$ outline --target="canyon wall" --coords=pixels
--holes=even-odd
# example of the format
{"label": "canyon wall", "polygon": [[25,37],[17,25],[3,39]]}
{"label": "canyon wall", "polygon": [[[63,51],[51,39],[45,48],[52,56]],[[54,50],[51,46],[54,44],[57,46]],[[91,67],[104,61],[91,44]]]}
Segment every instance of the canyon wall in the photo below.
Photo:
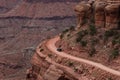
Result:
{"label": "canyon wall", "polygon": [[[77,4],[77,3],[79,0],[46,0],[27,0],[29,1],[23,0],[0,0],[0,8],[1,8],[5,7],[5,10],[3,11],[0,9],[0,79],[5,80],[24,80],[26,75],[25,75],[27,67],[31,67],[30,63],[30,59],[33,54],[34,50],[38,44],[40,42],[46,39],[56,35],[60,33],[60,32],[64,30],[64,28],[68,28],[70,26],[75,25],[76,20],[74,15],[74,11],[72,11],[72,7]],[[21,66],[23,66],[19,68],[14,68],[15,65]],[[12,65],[14,67],[8,67]]]}
{"label": "canyon wall", "polygon": [[[118,1],[108,1],[110,0],[106,1],[102,0],[103,1],[99,0],[95,1],[94,0],[92,1],[84,2],[84,1],[80,3],[75,7],[75,11],[77,15],[78,20],[77,29],[81,27],[83,27],[84,23],[85,25],[87,20],[87,23],[92,23],[90,22],[94,23],[97,28],[110,29],[116,29],[120,27],[120,2]],[[64,70],[64,68],[60,68],[61,65],[60,64],[55,64],[57,63],[51,62],[51,60],[47,57],[49,56],[44,55],[44,53],[42,54],[38,48],[40,48],[40,46],[37,46],[39,47],[35,50],[37,50],[34,55],[31,61],[32,63],[32,68],[27,71],[27,79],[29,80],[33,79],[38,80],[79,80],[69,74],[72,74]],[[87,79],[80,79],[83,80],[89,80]],[[59,65],[59,68],[58,66]]]}
{"label": "canyon wall", "polygon": [[118,0],[113,0],[115,1],[110,0],[106,1],[102,0],[104,1],[95,0],[97,1],[82,2],[75,7],[75,11],[78,17],[78,26],[77,26],[78,28],[82,26],[85,21],[89,23],[92,22],[94,22],[96,27],[98,28],[101,27],[99,28],[111,29],[118,28],[119,26],[119,22],[120,12],[119,14],[120,8],[120,1]]}

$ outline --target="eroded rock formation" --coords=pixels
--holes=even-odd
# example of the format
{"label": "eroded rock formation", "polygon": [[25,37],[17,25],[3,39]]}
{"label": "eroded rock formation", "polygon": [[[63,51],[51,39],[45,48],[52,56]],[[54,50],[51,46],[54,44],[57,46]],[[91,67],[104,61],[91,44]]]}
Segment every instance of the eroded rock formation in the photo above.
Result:
{"label": "eroded rock formation", "polygon": [[93,21],[94,21],[97,28],[98,27],[102,27],[106,29],[110,29],[117,28],[119,24],[119,18],[120,14],[119,16],[120,12],[119,14],[120,8],[120,0],[116,0],[112,1],[108,0],[106,1],[104,0],[100,1],[102,0],[98,1],[100,0],[93,1],[95,0],[91,1],[82,3],[84,2],[82,2],[78,4],[75,8],[75,11],[78,17],[77,16],[78,20],[78,24],[77,26],[78,28],[82,26],[86,19],[87,17],[88,21],[86,22]]}
{"label": "eroded rock formation", "polygon": [[[120,5],[119,3],[115,4],[111,2],[102,0],[93,1],[95,0],[87,2],[82,2],[80,3],[75,7],[75,11],[77,15],[78,21],[77,28],[79,28],[83,26],[84,24],[89,23],[95,23],[96,27],[101,28],[110,29],[117,28],[120,24],[119,17],[120,19]],[[71,76],[71,74],[65,70],[65,67],[58,63],[55,63],[58,62],[56,58],[56,61],[57,62],[50,61],[52,60],[48,58],[52,55],[44,55],[44,53],[41,53],[39,47],[40,49],[39,45],[37,49],[36,48],[36,53],[34,55],[32,59],[32,67],[29,71],[28,69],[27,75],[27,79],[29,80],[33,79],[38,80],[79,80],[75,78],[77,77],[75,77]],[[82,80],[89,80],[85,78],[85,79]],[[47,54],[46,52],[45,54]]]}

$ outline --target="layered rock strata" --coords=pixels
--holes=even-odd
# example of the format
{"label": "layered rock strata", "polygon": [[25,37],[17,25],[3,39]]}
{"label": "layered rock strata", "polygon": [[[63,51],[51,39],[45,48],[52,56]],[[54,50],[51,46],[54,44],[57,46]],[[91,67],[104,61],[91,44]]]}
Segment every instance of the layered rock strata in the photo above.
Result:
{"label": "layered rock strata", "polygon": [[[96,27],[98,28],[111,29],[118,28],[120,24],[120,7],[119,0],[117,4],[115,2],[100,0],[98,0],[96,1],[82,2],[78,4],[75,8],[75,11],[77,15],[78,21],[77,28],[79,28],[83,26],[84,24],[89,23],[95,23]],[[32,59],[32,69],[29,70],[27,74],[27,79],[30,80],[32,78],[36,80],[78,80],[77,76],[74,75],[70,73],[69,72],[66,67],[60,64],[56,63],[49,58],[48,55],[45,55],[40,52],[40,44],[36,50],[36,53],[34,55]],[[87,80],[89,79],[85,79],[83,80]]]}
{"label": "layered rock strata", "polygon": [[57,63],[50,58],[46,55],[39,51],[41,50],[39,46],[38,46],[36,50],[36,52],[33,57],[31,61],[32,65],[32,68],[27,71],[27,75],[26,78],[28,80],[78,80],[78,73],[77,75],[74,71],[67,67]]}
{"label": "layered rock strata", "polygon": [[[95,22],[96,27],[101,27],[106,29],[110,29],[117,28],[119,26],[120,6],[120,1],[118,0],[119,1],[113,0],[115,1],[91,1],[82,3],[82,2],[78,4],[75,8],[75,11],[78,17],[77,16],[78,20],[78,26],[77,26],[78,28],[82,26],[83,24],[84,22],[85,24],[86,18],[88,23],[90,21]],[[90,17],[90,18],[87,17],[91,16]]]}

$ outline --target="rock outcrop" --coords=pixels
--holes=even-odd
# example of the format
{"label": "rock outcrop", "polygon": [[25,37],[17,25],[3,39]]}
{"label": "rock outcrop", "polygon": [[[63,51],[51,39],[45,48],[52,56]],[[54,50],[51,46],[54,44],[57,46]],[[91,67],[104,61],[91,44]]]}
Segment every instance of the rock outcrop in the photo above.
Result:
{"label": "rock outcrop", "polygon": [[[119,25],[119,20],[118,22],[120,14],[119,12],[120,10],[120,0],[109,1],[111,0],[106,1],[102,0],[104,1],[95,0],[97,1],[91,1],[82,3],[82,2],[78,4],[75,8],[75,11],[78,17],[77,16],[78,20],[78,26],[76,27],[81,27],[85,22],[87,23],[88,22],[91,21],[93,22],[94,20],[96,27],[101,27],[106,29],[110,29],[117,28]],[[86,19],[86,18],[89,20],[86,22]],[[89,15],[90,17],[89,19],[88,17]]]}
{"label": "rock outcrop", "polygon": [[34,80],[32,79],[37,80],[78,80],[70,75],[72,74],[69,74],[69,70],[67,74],[66,71],[64,67],[59,64],[58,64],[54,62],[46,56],[40,52],[36,53],[38,52],[36,52],[33,57],[31,63],[32,61],[32,68],[27,71],[27,80]]}
{"label": "rock outcrop", "polygon": [[118,5],[119,4],[114,5],[116,4],[110,4],[105,7],[106,13],[106,26],[105,26],[107,29],[116,28],[118,27],[118,19],[120,15],[119,11],[120,9],[120,4]]}
{"label": "rock outcrop", "polygon": [[[120,24],[119,17],[120,19],[120,5],[118,1],[118,4],[115,4],[111,2],[102,0],[101,2],[101,0],[93,1],[95,0],[87,2],[82,2],[77,5],[74,10],[75,10],[75,11],[77,15],[78,20],[77,29],[81,27],[83,27],[83,25],[93,23],[95,24],[97,28],[102,28],[106,30],[107,29],[111,29],[118,28]],[[61,64],[57,63],[58,61],[56,57],[56,62],[50,58],[52,56],[47,53],[47,52],[51,52],[50,51],[46,51],[46,53],[44,53],[40,52],[40,46],[38,46],[36,50],[36,52],[33,57],[32,60],[32,69],[29,70],[27,74],[27,79],[30,80],[33,78],[33,79],[38,80],[79,80],[80,78],[79,79],[76,77],[70,76],[72,75],[68,70],[64,70],[67,68],[65,67]],[[83,77],[83,80],[87,80],[89,79],[85,77],[84,79]],[[43,49],[46,49],[45,45],[43,44],[45,48]],[[27,0],[25,1],[29,1],[31,0]],[[56,56],[55,54],[54,56]],[[67,67],[68,69],[68,66]]]}
{"label": "rock outcrop", "polygon": [[89,16],[90,12],[90,8],[91,8],[90,4],[89,4],[85,2],[83,2],[79,3],[75,8],[75,11],[77,15],[78,19],[78,23],[77,27],[80,27],[83,23],[84,25],[84,23],[87,19],[87,18],[91,17]]}

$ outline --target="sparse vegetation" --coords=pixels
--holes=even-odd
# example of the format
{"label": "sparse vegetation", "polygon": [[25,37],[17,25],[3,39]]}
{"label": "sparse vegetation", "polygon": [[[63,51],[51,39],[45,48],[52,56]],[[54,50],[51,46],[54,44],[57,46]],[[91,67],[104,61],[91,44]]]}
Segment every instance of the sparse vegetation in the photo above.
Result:
{"label": "sparse vegetation", "polygon": [[119,55],[119,50],[117,49],[113,49],[109,57],[110,60],[113,59],[117,58]]}
{"label": "sparse vegetation", "polygon": [[96,49],[93,47],[91,47],[88,53],[89,53],[90,58],[91,57],[95,54],[96,54]]}
{"label": "sparse vegetation", "polygon": [[105,32],[105,37],[109,37],[113,36],[113,30],[110,30]]}
{"label": "sparse vegetation", "polygon": [[71,26],[69,30],[71,31],[75,30],[74,26]]}
{"label": "sparse vegetation", "polygon": [[51,59],[52,55],[53,54],[48,54],[48,58],[49,56]]}
{"label": "sparse vegetation", "polygon": [[69,66],[73,66],[74,65],[72,61],[71,63],[69,60],[68,65]]}
{"label": "sparse vegetation", "polygon": [[71,34],[67,34],[67,37],[71,36],[69,35]]}
{"label": "sparse vegetation", "polygon": [[66,29],[62,32],[65,33],[69,31],[69,29]]}
{"label": "sparse vegetation", "polygon": [[77,40],[76,38],[76,42],[81,42],[82,38],[89,33],[88,32],[87,30],[83,30],[77,33],[78,35]]}
{"label": "sparse vegetation", "polygon": [[117,45],[115,44],[119,43],[119,40],[113,39],[112,41],[112,45]]}
{"label": "sparse vegetation", "polygon": [[61,39],[65,36],[63,35],[69,31],[69,30],[70,29],[65,29],[60,35],[60,39]]}
{"label": "sparse vegetation", "polygon": [[99,40],[95,38],[94,37],[91,41],[91,45],[93,45],[97,44]]}
{"label": "sparse vegetation", "polygon": [[87,41],[80,41],[81,46],[86,47],[87,45]]}
{"label": "sparse vegetation", "polygon": [[104,37],[106,38],[104,39],[108,39],[110,37],[114,36],[118,37],[116,36],[120,34],[116,31],[112,30],[107,30],[109,31],[105,31]]}
{"label": "sparse vegetation", "polygon": [[94,35],[97,33],[97,30],[94,24],[90,24],[89,27],[89,32],[90,30],[89,34],[93,36]]}

